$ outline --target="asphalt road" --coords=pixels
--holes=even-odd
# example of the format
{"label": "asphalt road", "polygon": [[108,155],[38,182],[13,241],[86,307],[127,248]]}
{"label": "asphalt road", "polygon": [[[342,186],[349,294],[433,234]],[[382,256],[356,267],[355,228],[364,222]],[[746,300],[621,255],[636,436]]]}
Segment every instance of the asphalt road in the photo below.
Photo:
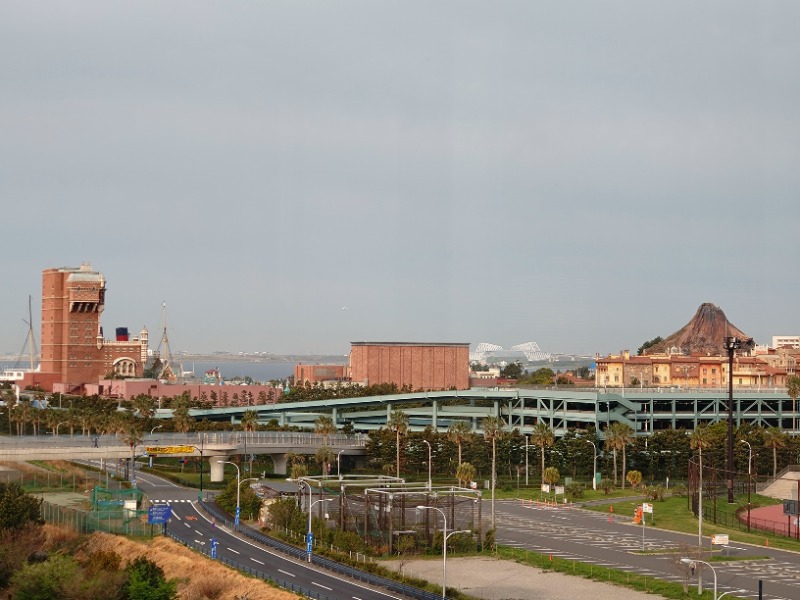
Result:
{"label": "asphalt road", "polygon": [[322,595],[339,600],[371,600],[406,599],[402,596],[380,590],[328,572],[261,546],[223,527],[219,527],[203,512],[196,507],[198,492],[177,485],[153,475],[139,473],[137,477],[137,485],[155,503],[168,503],[172,508],[172,518],[168,524],[169,531],[181,540],[210,548],[212,537],[217,539],[217,557],[231,560],[265,573],[275,579],[289,582]]}
{"label": "asphalt road", "polygon": [[[630,517],[578,509],[562,508],[529,507],[515,501],[496,502],[497,543],[564,558],[682,583],[688,576],[693,587],[697,580],[679,560],[682,550],[690,551],[697,548],[697,535],[681,534],[633,524]],[[800,554],[745,544],[732,543],[725,552],[735,557],[770,556],[770,560],[735,561],[712,563],[717,577],[718,594],[729,591],[735,596],[758,599],[759,580],[763,581],[763,600],[800,600]],[[713,575],[706,566],[703,570],[703,585],[709,590],[713,585]],[[643,549],[647,552],[672,551],[664,554],[641,554]],[[711,548],[710,538],[704,537],[704,547]],[[736,595],[735,590],[746,590]]]}

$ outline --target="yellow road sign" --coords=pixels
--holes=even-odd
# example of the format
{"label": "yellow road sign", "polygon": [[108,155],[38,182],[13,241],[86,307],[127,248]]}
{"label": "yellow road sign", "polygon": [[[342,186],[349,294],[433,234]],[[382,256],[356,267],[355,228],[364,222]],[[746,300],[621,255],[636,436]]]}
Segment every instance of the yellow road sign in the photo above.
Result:
{"label": "yellow road sign", "polygon": [[144,449],[150,455],[173,454],[189,454],[193,453],[195,449],[194,446],[149,446]]}

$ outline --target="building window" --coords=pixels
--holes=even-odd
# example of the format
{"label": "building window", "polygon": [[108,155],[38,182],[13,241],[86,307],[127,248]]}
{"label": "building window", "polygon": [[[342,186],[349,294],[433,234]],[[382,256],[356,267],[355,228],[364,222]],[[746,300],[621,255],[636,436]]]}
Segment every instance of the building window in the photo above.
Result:
{"label": "building window", "polygon": [[711,372],[713,376],[715,373],[716,375],[716,368],[712,368]]}
{"label": "building window", "polygon": [[705,385],[707,384],[707,379],[705,378],[704,377],[702,381],[704,386]]}
{"label": "building window", "polygon": [[706,375],[707,373],[707,369],[705,368],[703,368],[703,374]]}
{"label": "building window", "polygon": [[614,378],[615,383],[618,383],[619,381],[619,376],[617,375],[615,375]]}

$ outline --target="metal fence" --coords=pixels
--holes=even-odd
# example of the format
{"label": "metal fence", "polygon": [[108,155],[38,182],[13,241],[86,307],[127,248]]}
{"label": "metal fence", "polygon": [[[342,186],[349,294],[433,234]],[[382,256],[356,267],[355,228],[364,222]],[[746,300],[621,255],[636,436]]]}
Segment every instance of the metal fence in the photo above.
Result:
{"label": "metal fence", "polygon": [[119,489],[123,488],[123,482],[115,480],[110,472],[90,471],[85,471],[80,474],[59,472],[42,472],[24,473],[13,471],[0,471],[0,483],[18,482],[27,492],[74,492],[79,493],[91,488],[98,483],[107,489]]}
{"label": "metal fence", "polygon": [[120,508],[112,510],[83,510],[42,501],[40,509],[41,516],[46,522],[70,528],[77,532],[86,534],[98,531],[137,537],[152,536],[157,532],[153,527],[147,523],[147,511],[131,510]]}

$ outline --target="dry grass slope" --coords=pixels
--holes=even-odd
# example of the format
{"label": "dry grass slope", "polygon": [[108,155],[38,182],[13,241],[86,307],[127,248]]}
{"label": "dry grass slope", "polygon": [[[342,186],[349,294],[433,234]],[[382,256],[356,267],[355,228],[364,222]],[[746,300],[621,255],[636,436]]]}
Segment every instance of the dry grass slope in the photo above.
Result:
{"label": "dry grass slope", "polygon": [[135,542],[122,537],[101,533],[96,533],[91,535],[84,548],[87,553],[103,550],[118,553],[124,565],[140,556],[144,556],[158,564],[163,570],[167,578],[175,578],[179,580],[179,597],[183,600],[233,600],[237,599],[256,600],[296,600],[298,596],[274,587],[260,580],[246,577],[216,562],[195,553],[189,549],[167,538],[159,537],[147,543]]}

